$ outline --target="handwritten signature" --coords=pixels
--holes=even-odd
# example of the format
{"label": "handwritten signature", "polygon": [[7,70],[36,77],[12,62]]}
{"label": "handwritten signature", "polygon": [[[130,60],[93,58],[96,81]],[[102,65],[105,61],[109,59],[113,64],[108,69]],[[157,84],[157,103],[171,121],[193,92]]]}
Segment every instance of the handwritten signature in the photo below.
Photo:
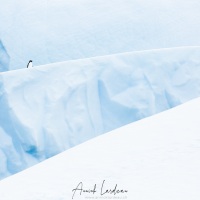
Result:
{"label": "handwritten signature", "polygon": [[97,184],[93,184],[95,185],[90,189],[85,189],[83,186],[83,182],[81,182],[77,185],[78,186],[71,191],[73,192],[72,199],[74,199],[76,193],[77,194],[82,195],[84,193],[96,194],[100,194],[102,196],[106,194],[109,195],[114,195],[128,193],[128,190],[122,189],[118,189],[118,184],[117,184],[111,189],[105,189],[105,181],[104,179],[101,185],[100,190],[101,191],[97,191]]}

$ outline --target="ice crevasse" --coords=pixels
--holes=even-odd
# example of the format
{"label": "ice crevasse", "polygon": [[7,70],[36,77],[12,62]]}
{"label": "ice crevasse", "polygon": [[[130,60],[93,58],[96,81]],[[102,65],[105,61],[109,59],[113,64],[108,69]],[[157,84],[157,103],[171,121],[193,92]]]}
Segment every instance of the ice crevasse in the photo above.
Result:
{"label": "ice crevasse", "polygon": [[97,57],[69,61],[39,66],[29,69],[24,69],[16,70],[0,73],[0,159],[1,163],[0,174],[1,179],[8,176],[81,143],[104,133],[129,123],[133,122],[178,105],[196,97],[200,96],[200,47],[179,47],[181,48],[163,49],[123,53]]}

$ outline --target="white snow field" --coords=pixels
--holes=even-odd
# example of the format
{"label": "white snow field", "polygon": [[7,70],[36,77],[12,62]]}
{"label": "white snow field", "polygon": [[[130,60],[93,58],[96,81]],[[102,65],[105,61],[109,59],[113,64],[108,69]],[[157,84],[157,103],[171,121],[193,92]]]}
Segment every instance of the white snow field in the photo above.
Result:
{"label": "white snow field", "polygon": [[53,0],[36,0],[32,1],[22,0],[1,0],[0,13],[0,37],[4,44],[10,56],[11,60],[9,68],[10,70],[14,69],[25,68],[29,60],[32,59],[35,66],[49,63],[96,56],[140,50],[186,46],[200,45],[200,0],[153,0],[149,1],[145,0]]}
{"label": "white snow field", "polygon": [[181,104],[189,100],[200,96],[200,47],[188,47],[186,48],[179,48],[134,52],[92,58],[51,64],[27,69],[22,69],[0,73],[0,163],[1,161],[0,174],[1,178],[11,175],[63,151],[99,135],[135,121]]}
{"label": "white snow field", "polygon": [[[0,182],[0,196],[2,200],[69,200],[73,198],[74,200],[91,199],[119,199],[142,200],[200,200],[200,192],[199,188],[200,182],[200,125],[199,121],[200,117],[200,97],[177,107],[131,124],[125,126],[86,142],[82,144],[45,161],[20,173],[7,178]],[[77,187],[80,182],[82,182],[82,190],[93,190],[96,183],[95,194],[77,191],[71,191]],[[101,195],[108,189],[113,190],[117,183],[117,189],[129,191],[125,193],[112,194],[108,193]],[[103,180],[105,181],[101,193],[101,188]],[[81,189],[81,185],[77,188]]]}

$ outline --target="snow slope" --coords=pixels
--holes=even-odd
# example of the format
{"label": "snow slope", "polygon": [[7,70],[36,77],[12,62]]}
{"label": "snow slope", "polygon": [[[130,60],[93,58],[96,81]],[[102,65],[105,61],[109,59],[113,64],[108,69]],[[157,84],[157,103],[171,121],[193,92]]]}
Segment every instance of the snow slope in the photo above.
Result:
{"label": "snow slope", "polygon": [[[123,199],[148,200],[146,199],[155,200],[200,200],[200,194],[199,188],[200,182],[200,126],[199,122],[200,116],[200,98],[198,98],[175,108],[169,110],[153,116],[128,125],[96,138],[58,155],[16,175],[5,179],[0,182],[0,193],[1,199],[6,200],[20,199],[21,200],[67,200],[72,199],[73,191],[81,181],[83,184],[83,189],[93,189],[96,183],[96,193],[83,193],[80,195],[79,191],[75,192],[74,200],[89,199],[109,199],[109,197]],[[103,193],[107,189],[114,189],[116,183],[118,189],[128,190],[128,193],[120,194],[108,194],[100,195],[103,179],[105,181],[103,188]]]}
{"label": "snow slope", "polygon": [[1,164],[0,173],[1,178],[17,172],[54,155],[99,135],[129,123],[168,109],[185,102],[193,98],[200,96],[200,47],[189,47],[187,48],[180,48],[135,52],[71,61],[18,70],[6,72],[0,74],[0,135],[0,157]]}
{"label": "snow slope", "polygon": [[0,13],[0,36],[11,58],[10,69],[26,68],[28,61],[32,58],[34,65],[38,65],[75,59],[119,53],[138,50],[184,46],[189,46],[200,45],[200,0],[161,0],[153,0],[149,1],[143,0],[67,0],[36,0],[32,1],[22,0],[1,0]]}

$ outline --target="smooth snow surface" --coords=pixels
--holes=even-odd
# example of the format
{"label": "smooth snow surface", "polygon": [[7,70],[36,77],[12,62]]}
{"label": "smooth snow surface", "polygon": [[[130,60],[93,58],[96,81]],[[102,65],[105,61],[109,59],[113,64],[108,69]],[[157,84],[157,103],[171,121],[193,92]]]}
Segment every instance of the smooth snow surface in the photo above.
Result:
{"label": "smooth snow surface", "polygon": [[0,138],[0,157],[1,163],[0,174],[1,178],[17,172],[43,160],[81,143],[101,134],[132,122],[176,106],[200,95],[200,47],[179,48],[127,53],[59,63],[25,69],[17,70],[6,72],[0,74]]}
{"label": "smooth snow surface", "polygon": [[200,45],[200,0],[153,0],[149,1],[145,0],[51,0],[36,0],[32,1],[22,0],[1,0],[0,13],[0,36],[11,58],[10,70],[14,69],[25,68],[29,60],[32,59],[35,66],[50,63],[82,58],[139,50],[177,47],[180,46],[192,46]]}
{"label": "smooth snow surface", "polygon": [[[164,112],[128,125],[96,138],[58,155],[16,175],[5,179],[0,182],[0,196],[2,200],[67,200],[72,199],[72,189],[76,188],[79,182],[83,182],[83,189],[93,189],[95,184],[97,184],[96,193],[84,193],[80,196],[79,192],[75,193],[74,200],[91,199],[110,199],[108,197],[126,197],[130,200],[200,200],[200,192],[199,188],[200,182],[200,125],[199,121],[200,117],[200,97],[180,106]],[[107,194],[103,196],[99,195],[102,181],[105,180],[105,184],[103,189],[114,189],[115,184],[118,184],[118,189],[127,189],[128,193],[115,195]]]}

